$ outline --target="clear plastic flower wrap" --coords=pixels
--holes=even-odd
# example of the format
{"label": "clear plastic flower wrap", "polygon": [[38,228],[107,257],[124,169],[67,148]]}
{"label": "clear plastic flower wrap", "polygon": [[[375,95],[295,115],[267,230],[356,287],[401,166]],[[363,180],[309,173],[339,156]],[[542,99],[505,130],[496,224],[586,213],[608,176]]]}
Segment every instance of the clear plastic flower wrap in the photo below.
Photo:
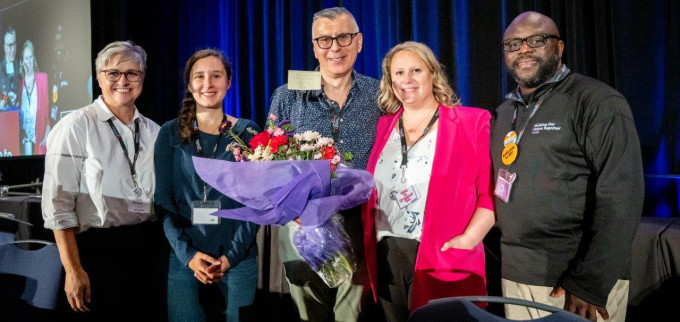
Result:
{"label": "clear plastic flower wrap", "polygon": [[356,269],[356,263],[352,249],[350,239],[343,227],[343,217],[338,212],[323,224],[311,229],[305,229],[299,226],[294,233],[293,242],[300,255],[321,278],[329,287],[333,288],[345,282],[350,281]]}

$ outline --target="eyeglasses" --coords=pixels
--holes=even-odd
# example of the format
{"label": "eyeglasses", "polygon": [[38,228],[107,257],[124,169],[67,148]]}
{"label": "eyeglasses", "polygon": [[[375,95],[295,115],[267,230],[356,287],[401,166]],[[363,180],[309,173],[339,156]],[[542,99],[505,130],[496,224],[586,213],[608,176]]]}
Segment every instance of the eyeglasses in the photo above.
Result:
{"label": "eyeglasses", "polygon": [[318,37],[313,39],[321,49],[328,49],[332,47],[334,39],[338,44],[338,45],[342,47],[346,47],[351,45],[352,41],[355,36],[359,34],[359,32],[354,33],[344,33],[339,35],[335,37],[326,36]]}
{"label": "eyeglasses", "polygon": [[503,47],[506,52],[513,52],[519,50],[525,41],[530,48],[537,48],[545,46],[547,42],[547,39],[554,38],[559,40],[560,38],[556,36],[548,34],[536,34],[525,38],[514,38],[506,40],[502,42]]}
{"label": "eyeglasses", "polygon": [[144,72],[135,70],[124,72],[119,71],[114,69],[108,70],[101,70],[105,75],[106,79],[111,82],[116,82],[120,79],[122,75],[125,75],[126,79],[131,82],[136,82],[140,80]]}

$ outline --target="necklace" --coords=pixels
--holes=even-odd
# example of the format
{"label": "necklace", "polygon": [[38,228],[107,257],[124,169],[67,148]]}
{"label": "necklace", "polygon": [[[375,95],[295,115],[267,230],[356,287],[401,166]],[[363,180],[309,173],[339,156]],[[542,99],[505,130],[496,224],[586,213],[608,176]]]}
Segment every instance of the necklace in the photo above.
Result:
{"label": "necklace", "polygon": [[[211,134],[215,134],[218,130],[220,126],[221,123],[220,123],[211,131],[203,131],[206,133]],[[204,128],[206,127],[204,126],[203,126]]]}
{"label": "necklace", "polygon": [[31,82],[31,86],[29,90],[29,86],[26,84],[26,80],[24,78],[24,87],[26,88],[27,96],[29,99],[29,101],[31,97],[34,89],[35,89],[35,77],[33,77],[33,81]]}
{"label": "necklace", "polygon": [[[413,141],[415,140],[411,140],[411,136],[414,134],[421,132],[422,125],[424,124],[427,119],[428,121],[428,116],[426,115],[422,117],[420,121],[418,121],[417,125],[407,129],[404,125],[405,131],[409,139],[408,141]],[[434,115],[438,109],[439,108],[435,108],[432,115]],[[404,113],[402,113],[402,119],[406,119],[403,117]]]}
{"label": "necklace", "polygon": [[[196,123],[196,130],[200,128],[201,130],[202,128],[204,133],[213,134],[217,134],[222,123],[223,122],[219,122],[216,126],[215,128],[210,131],[207,130],[207,124],[199,124],[197,120]],[[222,116],[225,117],[227,116]],[[224,119],[223,120],[224,122]]]}

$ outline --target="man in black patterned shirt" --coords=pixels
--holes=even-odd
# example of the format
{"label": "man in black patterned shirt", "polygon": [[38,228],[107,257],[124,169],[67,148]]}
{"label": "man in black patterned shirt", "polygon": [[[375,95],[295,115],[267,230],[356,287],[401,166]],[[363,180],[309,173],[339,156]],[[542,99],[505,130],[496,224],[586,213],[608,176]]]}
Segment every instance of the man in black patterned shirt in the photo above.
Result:
{"label": "man in black patterned shirt", "polygon": [[[297,132],[301,133],[308,130],[319,132],[322,136],[333,138],[340,153],[350,152],[354,157],[347,165],[357,169],[365,169],[375,137],[376,125],[381,113],[377,105],[378,80],[360,74],[353,70],[357,55],[361,51],[363,39],[353,15],[344,8],[337,7],[321,10],[314,15],[312,27],[314,54],[318,62],[322,80],[322,90],[289,90],[287,84],[277,88],[272,96],[270,113],[281,119],[290,120]],[[358,268],[351,282],[342,284],[336,288],[329,288],[301,258],[292,244],[292,235],[297,224],[293,222],[279,230],[281,253],[292,296],[304,321],[358,321],[367,293],[362,286],[367,278],[363,256],[362,227],[359,207],[343,212],[344,226],[352,241],[352,245]]]}

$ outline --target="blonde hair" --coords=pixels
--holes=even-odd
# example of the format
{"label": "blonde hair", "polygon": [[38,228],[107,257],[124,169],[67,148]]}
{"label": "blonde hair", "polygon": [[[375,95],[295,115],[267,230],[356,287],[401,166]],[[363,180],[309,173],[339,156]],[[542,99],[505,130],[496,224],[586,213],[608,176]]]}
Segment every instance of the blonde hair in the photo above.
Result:
{"label": "blonde hair", "polygon": [[400,51],[410,51],[417,55],[421,58],[432,74],[433,78],[433,93],[437,102],[447,107],[460,106],[460,101],[448,83],[448,80],[443,67],[439,62],[430,48],[424,44],[412,41],[408,41],[397,45],[389,51],[383,60],[382,65],[382,77],[380,83],[380,90],[378,100],[378,104],[381,110],[389,114],[396,113],[402,105],[394,93],[392,87],[392,81],[390,71],[393,57]]}

